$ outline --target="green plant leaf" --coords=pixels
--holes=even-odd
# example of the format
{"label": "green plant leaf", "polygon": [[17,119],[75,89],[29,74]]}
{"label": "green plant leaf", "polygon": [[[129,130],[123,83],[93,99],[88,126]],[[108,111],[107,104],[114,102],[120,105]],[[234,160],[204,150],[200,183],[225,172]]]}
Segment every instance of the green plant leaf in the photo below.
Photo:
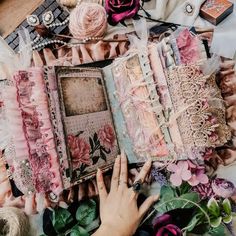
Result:
{"label": "green plant leaf", "polygon": [[97,214],[96,209],[96,202],[93,200],[89,200],[81,204],[78,208],[76,212],[76,218],[81,226],[85,227],[91,223],[92,223],[94,219],[96,219]]}
{"label": "green plant leaf", "polygon": [[54,228],[58,233],[62,231],[66,225],[72,222],[73,220],[73,218],[70,212],[66,209],[62,208],[58,208],[53,211],[52,223]]}
{"label": "green plant leaf", "polygon": [[219,225],[220,225],[222,221],[222,217],[220,216],[221,217],[211,219],[211,223],[210,221],[212,227],[215,228],[219,227]]}
{"label": "green plant leaf", "polygon": [[185,182],[182,184],[181,185],[179,188],[180,195],[187,193],[191,192],[189,191],[191,188],[191,186],[187,183],[189,182]]}
{"label": "green plant leaf", "polygon": [[210,236],[226,236],[225,231],[225,226],[222,224],[221,224],[216,227],[211,229],[209,233]]}
{"label": "green plant leaf", "polygon": [[76,135],[76,137],[78,137],[85,132],[83,131],[79,131]]}
{"label": "green plant leaf", "polygon": [[230,199],[224,199],[222,203],[222,204],[224,211],[227,215],[231,215],[232,210],[231,209],[231,204],[229,200]]}
{"label": "green plant leaf", "polygon": [[201,222],[201,218],[205,216],[202,214],[204,213],[200,212],[196,214],[192,217],[192,218],[188,224],[185,228],[186,231],[190,232]]}
{"label": "green plant leaf", "polygon": [[89,236],[89,233],[82,227],[77,224],[78,225],[76,225],[71,229],[70,236]]}
{"label": "green plant leaf", "polygon": [[228,215],[223,217],[223,221],[225,224],[229,224],[232,220],[233,219],[232,215]]}
{"label": "green plant leaf", "polygon": [[157,211],[161,213],[165,213],[165,212],[179,208],[190,208],[195,207],[195,204],[193,203],[198,203],[200,199],[198,194],[194,192],[184,194],[179,197],[175,197],[174,195],[174,191],[169,187],[165,187],[167,188],[162,189],[161,194],[161,200],[154,206]]}
{"label": "green plant leaf", "polygon": [[208,202],[207,205],[207,207],[211,215],[213,215],[215,217],[219,217],[220,215],[220,208],[218,204],[218,203],[215,198],[212,197]]}

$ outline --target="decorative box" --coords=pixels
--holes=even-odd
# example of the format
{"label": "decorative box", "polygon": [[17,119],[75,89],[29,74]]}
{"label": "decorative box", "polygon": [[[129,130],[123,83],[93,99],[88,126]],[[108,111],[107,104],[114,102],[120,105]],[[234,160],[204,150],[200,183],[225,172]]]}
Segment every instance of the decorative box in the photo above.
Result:
{"label": "decorative box", "polygon": [[204,18],[206,20],[210,22],[215,25],[217,25],[218,24],[230,14],[233,12],[233,8],[234,4],[231,2],[227,0],[207,0],[202,6],[200,10],[200,16]]}

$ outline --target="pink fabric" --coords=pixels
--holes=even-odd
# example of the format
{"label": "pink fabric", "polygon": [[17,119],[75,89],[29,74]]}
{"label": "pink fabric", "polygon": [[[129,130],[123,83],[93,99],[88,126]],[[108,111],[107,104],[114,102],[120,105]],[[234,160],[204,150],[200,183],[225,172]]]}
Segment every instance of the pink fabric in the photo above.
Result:
{"label": "pink fabric", "polygon": [[[163,106],[167,111],[169,107],[173,109],[173,107],[170,96],[167,83],[166,81],[165,74],[163,69],[162,64],[158,51],[158,47],[162,46],[159,43],[159,46],[155,44],[150,44],[148,48],[149,50],[150,63],[154,74],[154,80],[157,85],[157,91],[160,97],[160,101]],[[174,119],[169,126],[169,129],[172,140],[178,150],[183,150],[183,144],[179,130],[177,123]]]}
{"label": "pink fabric", "polygon": [[196,62],[200,59],[198,45],[199,47],[199,41],[197,37],[196,36],[194,37],[192,36],[188,29],[183,29],[185,30],[181,31],[177,38],[177,45],[179,49],[181,60],[182,63],[184,64],[188,64]]}

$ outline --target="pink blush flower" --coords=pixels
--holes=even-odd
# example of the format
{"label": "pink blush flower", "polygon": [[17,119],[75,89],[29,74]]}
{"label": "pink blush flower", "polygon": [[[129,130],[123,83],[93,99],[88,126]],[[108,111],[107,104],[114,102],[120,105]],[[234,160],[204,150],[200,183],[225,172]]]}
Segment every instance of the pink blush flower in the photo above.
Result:
{"label": "pink blush flower", "polygon": [[191,173],[188,169],[188,163],[185,161],[180,161],[176,164],[172,164],[174,163],[169,164],[167,168],[168,171],[173,172],[173,174],[171,174],[170,179],[171,183],[175,186],[180,186],[182,183],[182,181],[188,181],[191,177]]}
{"label": "pink blush flower", "polygon": [[105,126],[98,131],[98,137],[100,141],[100,142],[105,148],[109,150],[110,149],[114,146],[115,139],[115,135],[112,127],[108,124],[105,125]]}

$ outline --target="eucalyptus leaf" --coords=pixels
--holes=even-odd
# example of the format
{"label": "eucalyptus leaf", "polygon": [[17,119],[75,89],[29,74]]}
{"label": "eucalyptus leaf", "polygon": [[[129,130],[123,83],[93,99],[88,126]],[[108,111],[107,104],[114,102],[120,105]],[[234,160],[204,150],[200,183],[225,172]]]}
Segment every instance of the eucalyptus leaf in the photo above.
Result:
{"label": "eucalyptus leaf", "polygon": [[211,219],[210,223],[213,228],[216,228],[220,226],[218,225],[220,225],[222,221],[222,217],[220,216],[221,217]]}
{"label": "eucalyptus leaf", "polygon": [[53,211],[52,223],[55,230],[55,231],[59,233],[60,232],[64,229],[65,226],[73,221],[73,218],[70,212],[66,209],[62,208],[58,208]]}
{"label": "eucalyptus leaf", "polygon": [[208,202],[207,205],[207,207],[211,215],[213,215],[215,217],[219,217],[220,215],[220,208],[218,204],[218,203],[215,198],[212,197]]}
{"label": "eucalyptus leaf", "polygon": [[227,215],[231,215],[232,210],[231,209],[231,204],[229,200],[230,199],[224,199],[222,204],[224,211]]}
{"label": "eucalyptus leaf", "polygon": [[76,225],[71,229],[70,236],[89,236],[89,233],[82,227],[77,224],[78,225]]}
{"label": "eucalyptus leaf", "polygon": [[96,209],[96,202],[93,200],[89,200],[81,204],[78,208],[76,212],[76,218],[81,226],[85,227],[92,223],[96,218],[97,214]]}

